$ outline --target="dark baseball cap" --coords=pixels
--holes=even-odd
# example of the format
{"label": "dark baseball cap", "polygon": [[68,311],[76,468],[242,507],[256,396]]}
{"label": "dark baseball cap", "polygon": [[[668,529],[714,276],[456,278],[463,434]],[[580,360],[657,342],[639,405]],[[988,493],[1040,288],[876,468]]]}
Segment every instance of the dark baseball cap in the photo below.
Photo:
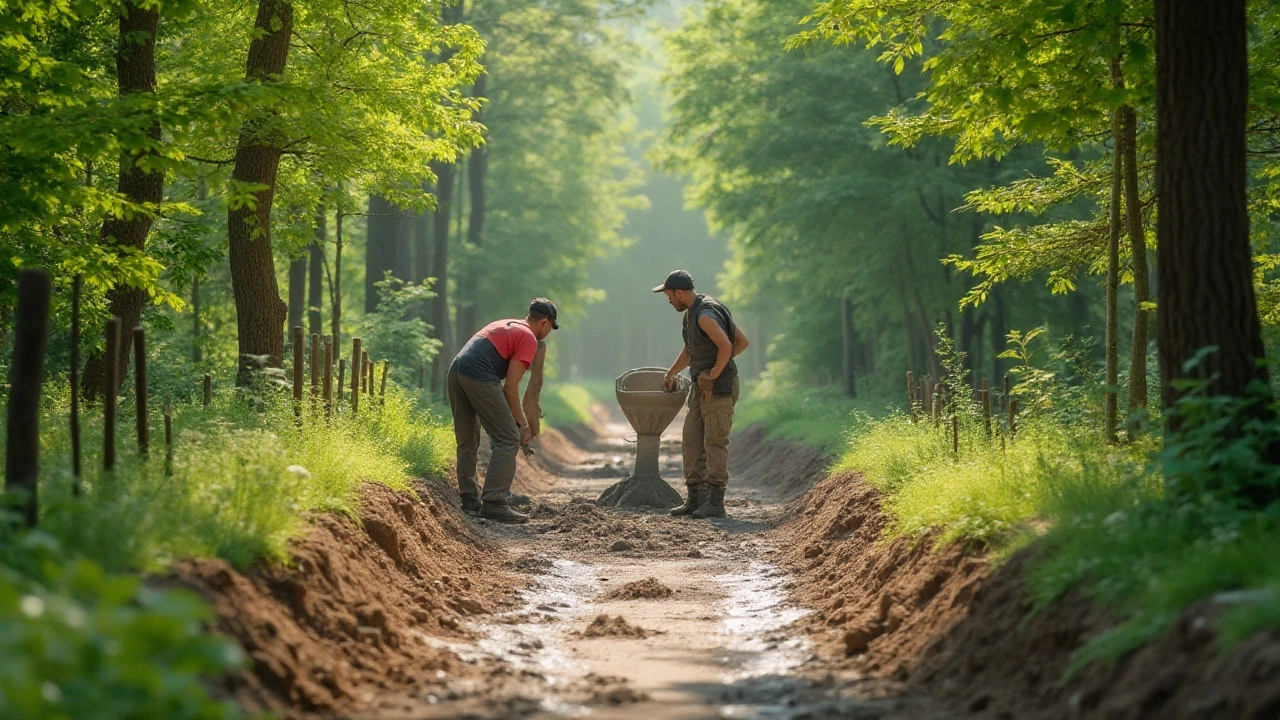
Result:
{"label": "dark baseball cap", "polygon": [[553,328],[558,330],[560,327],[557,322],[558,318],[558,308],[552,301],[546,298],[536,298],[531,303],[529,307],[529,314],[536,314],[547,318],[551,320]]}
{"label": "dark baseball cap", "polygon": [[653,288],[653,293],[662,292],[666,290],[694,290],[694,284],[691,274],[684,270],[675,270],[669,274],[662,285]]}

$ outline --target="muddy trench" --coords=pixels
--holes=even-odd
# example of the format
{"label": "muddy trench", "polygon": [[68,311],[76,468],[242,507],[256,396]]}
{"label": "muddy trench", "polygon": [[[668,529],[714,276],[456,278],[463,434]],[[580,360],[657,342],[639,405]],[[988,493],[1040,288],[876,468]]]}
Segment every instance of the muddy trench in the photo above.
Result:
{"label": "muddy trench", "polygon": [[[296,545],[294,563],[241,574],[215,561],[184,562],[175,578],[212,600],[221,630],[239,639],[253,661],[252,669],[226,679],[221,690],[251,710],[269,710],[283,717],[400,720],[419,718],[758,718],[762,719],[1280,717],[1280,643],[1269,636],[1219,659],[1203,622],[1186,621],[1195,642],[1178,635],[1110,668],[1090,670],[1068,685],[1057,682],[1076,647],[1110,621],[1077,597],[1029,620],[1020,557],[994,570],[977,549],[882,539],[885,522],[876,493],[855,475],[827,475],[825,458],[802,446],[767,439],[758,428],[735,435],[728,518],[705,521],[597,507],[594,498],[630,470],[632,451],[625,422],[602,417],[599,429],[571,428],[539,437],[537,457],[521,460],[515,489],[532,497],[531,522],[513,527],[462,515],[448,482],[423,481],[414,497],[369,485],[359,518],[317,516],[311,536]],[[662,475],[679,486],[679,419],[662,441]]]}

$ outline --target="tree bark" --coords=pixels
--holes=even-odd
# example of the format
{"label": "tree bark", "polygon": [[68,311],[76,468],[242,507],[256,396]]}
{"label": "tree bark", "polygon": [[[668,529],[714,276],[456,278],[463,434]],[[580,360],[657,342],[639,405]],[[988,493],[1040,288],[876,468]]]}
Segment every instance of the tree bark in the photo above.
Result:
{"label": "tree bark", "polygon": [[[155,93],[156,83],[155,44],[160,11],[157,6],[139,7],[137,0],[125,0],[119,17],[116,62],[118,92],[121,97],[143,93]],[[152,113],[144,134],[150,146],[121,152],[118,185],[118,193],[133,203],[159,204],[163,199],[164,171],[156,169],[149,170],[142,167],[154,154],[161,137],[160,120]],[[122,217],[108,217],[104,221],[99,234],[103,242],[119,247],[143,249],[153,221],[152,215],[144,212]],[[120,317],[125,326],[131,328],[138,324],[146,296],[144,289],[118,284],[107,292],[108,314]],[[99,397],[106,374],[103,355],[94,353],[87,360],[82,380],[82,390],[87,400]],[[122,383],[128,368],[128,356],[125,352],[118,359],[117,380]]]}
{"label": "tree bark", "polygon": [[[1104,406],[1104,436],[1108,443],[1114,443],[1116,439],[1118,408],[1118,302],[1119,278],[1119,241],[1121,232],[1122,172],[1122,157],[1120,143],[1120,110],[1113,111],[1113,148],[1109,213],[1109,230],[1107,250],[1107,265],[1105,309],[1105,375]],[[1112,58],[1111,71],[1113,84],[1119,76],[1119,60]]]}
{"label": "tree bark", "polygon": [[331,330],[335,344],[341,339],[342,295],[341,275],[342,271],[342,257],[344,241],[343,231],[345,214],[340,206],[335,211],[335,244],[333,270],[330,280],[331,322]]}
{"label": "tree bark", "polygon": [[[483,145],[473,149],[468,162],[468,189],[470,196],[469,218],[467,240],[473,254],[482,244],[486,204],[487,148]],[[480,304],[480,273],[474,258],[467,269],[466,290],[464,298],[463,310],[460,314],[458,332],[460,338],[469,338],[479,329],[481,313]],[[487,75],[480,75],[473,88],[473,97],[485,97],[487,90]],[[477,115],[477,121],[483,120]]]}
{"label": "tree bark", "polygon": [[437,177],[436,201],[437,205],[432,217],[433,265],[436,297],[432,309],[431,323],[442,344],[437,360],[434,386],[443,387],[444,369],[451,358],[452,350],[449,328],[448,276],[450,216],[452,202],[455,168],[452,163],[433,163],[433,170]]}
{"label": "tree bark", "polygon": [[[323,282],[324,256],[324,246],[327,241],[326,216],[324,208],[319,206],[316,211],[315,219],[314,240],[308,247],[308,325],[308,335],[323,334],[322,314],[321,309],[324,303]],[[334,342],[339,342],[340,338],[335,333]]]}
{"label": "tree bark", "polygon": [[1129,238],[1132,267],[1135,306],[1131,348],[1127,428],[1131,440],[1138,432],[1140,421],[1145,418],[1148,399],[1146,366],[1150,316],[1151,312],[1142,306],[1150,300],[1147,252],[1137,165],[1137,150],[1136,114],[1130,105],[1120,107],[1121,119],[1120,145],[1124,163],[1123,169],[1124,201],[1127,233]]}
{"label": "tree bark", "polygon": [[[1158,295],[1157,332],[1164,404],[1169,410],[1168,428],[1176,434],[1183,423],[1176,402],[1184,391],[1174,383],[1185,378],[1204,381],[1210,394],[1241,398],[1255,394],[1261,400],[1270,398],[1254,287],[1246,195],[1246,105],[1248,89],[1245,0],[1162,0],[1156,3],[1157,88],[1157,289]],[[1269,420],[1275,414],[1267,402],[1254,403],[1250,416]],[[1206,347],[1218,348],[1189,370],[1185,363]],[[1230,435],[1241,431],[1239,425],[1223,430]]]}
{"label": "tree bark", "polygon": [[378,304],[377,283],[382,281],[386,272],[393,270],[395,264],[398,211],[393,205],[379,195],[370,195],[368,208],[367,227],[365,282],[365,300],[364,307],[366,314],[375,312]]}
{"label": "tree bark", "polygon": [[[239,357],[237,383],[243,386],[250,382],[257,358],[264,358],[268,366],[279,366],[283,352],[283,324],[287,317],[287,306],[279,297],[271,243],[271,210],[284,138],[271,128],[271,115],[260,115],[244,122],[237,144],[232,179],[238,183],[263,186],[255,192],[255,207],[243,204],[229,208],[228,219],[229,256],[238,330]],[[282,74],[286,65],[293,20],[293,5],[281,0],[259,0],[254,37],[249,48],[246,66],[246,79],[252,82],[266,82]]]}
{"label": "tree bark", "polygon": [[411,282],[413,278],[413,264],[412,259],[414,224],[414,217],[412,213],[397,208],[395,214],[392,273],[395,278],[405,282]]}

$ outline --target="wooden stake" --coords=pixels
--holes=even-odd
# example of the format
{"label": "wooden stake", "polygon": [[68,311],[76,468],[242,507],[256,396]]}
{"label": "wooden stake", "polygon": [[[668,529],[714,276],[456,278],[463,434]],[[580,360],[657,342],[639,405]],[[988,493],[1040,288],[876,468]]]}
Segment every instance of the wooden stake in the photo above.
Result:
{"label": "wooden stake", "polygon": [[958,459],[959,453],[959,436],[958,417],[954,414],[950,416],[950,421],[953,445],[953,453]]}
{"label": "wooden stake", "polygon": [[164,434],[166,450],[165,457],[165,472],[166,476],[172,475],[173,449],[172,427],[171,416],[171,404],[169,399],[166,399],[163,408]]}
{"label": "wooden stake", "polygon": [[1003,379],[1003,389],[1002,402],[1004,403],[1004,407],[1007,411],[1011,397],[1010,392],[1010,376],[1007,372]]}
{"label": "wooden stake", "polygon": [[333,348],[331,339],[327,335],[324,347],[323,388],[323,401],[324,411],[326,418],[330,417],[332,413],[333,389]]}
{"label": "wooden stake", "polygon": [[203,379],[203,407],[208,408],[211,402],[212,388],[212,377],[210,373],[205,373]]}
{"label": "wooden stake", "polygon": [[311,366],[310,378],[311,386],[311,394],[313,398],[319,397],[320,391],[319,385],[320,379],[320,334],[312,333],[311,338],[310,358]]}
{"label": "wooden stake", "polygon": [[148,412],[146,357],[145,346],[145,330],[140,326],[135,326],[132,332],[134,352],[135,371],[136,430],[139,453],[145,457],[149,451],[149,435]]}
{"label": "wooden stake", "polygon": [[79,371],[80,355],[79,351],[80,339],[80,329],[81,302],[83,287],[83,275],[77,274],[73,281],[72,312],[70,346],[70,429],[72,449],[72,466],[73,475],[72,486],[73,494],[77,496],[82,493],[82,458],[81,435],[79,416],[79,402],[80,386]]}
{"label": "wooden stake", "polygon": [[18,291],[7,415],[5,478],[6,493],[20,493],[23,520],[26,527],[35,527],[38,521],[39,433],[40,399],[44,378],[51,290],[51,281],[47,272],[40,269],[23,269],[19,271]]}
{"label": "wooden stake", "polygon": [[337,400],[340,404],[343,401],[344,385],[346,369],[346,362],[345,358],[339,358],[338,363],[337,394]]}
{"label": "wooden stake", "polygon": [[[292,388],[294,402],[300,407],[302,397],[304,366],[304,329],[300,326],[294,326],[292,330],[293,361]],[[299,412],[300,408],[294,411]]]}
{"label": "wooden stake", "polygon": [[361,358],[363,357],[361,347],[363,341],[359,338],[354,338],[352,342],[352,367],[351,390],[351,403],[353,415],[358,414],[361,379],[363,367],[361,363]]}
{"label": "wooden stake", "polygon": [[906,372],[907,382],[907,394],[909,415],[913,422],[916,416],[915,401],[915,377],[912,371]]}
{"label": "wooden stake", "polygon": [[390,364],[390,360],[384,360],[383,363],[382,373],[379,392],[380,404],[385,405],[385,393]]}
{"label": "wooden stake", "polygon": [[110,471],[114,469],[116,457],[116,425],[119,381],[118,372],[119,365],[121,320],[113,315],[108,321],[106,329],[105,365],[103,395],[104,431],[104,451],[103,456],[104,470]]}
{"label": "wooden stake", "polygon": [[1009,438],[1013,439],[1016,434],[1017,402],[1016,398],[1010,398],[1009,402],[1008,417]]}
{"label": "wooden stake", "polygon": [[942,397],[941,392],[941,384],[934,382],[932,392],[932,416],[934,427],[938,426],[941,416]]}
{"label": "wooden stake", "polygon": [[992,430],[991,423],[991,409],[990,392],[987,379],[983,379],[980,394],[983,412],[986,435],[990,439]]}

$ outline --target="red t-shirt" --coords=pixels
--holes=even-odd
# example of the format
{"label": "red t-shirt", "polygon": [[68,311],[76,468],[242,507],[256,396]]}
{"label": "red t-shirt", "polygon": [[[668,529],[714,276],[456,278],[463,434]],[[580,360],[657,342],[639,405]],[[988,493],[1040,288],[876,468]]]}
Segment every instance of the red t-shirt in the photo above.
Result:
{"label": "red t-shirt", "polygon": [[511,358],[524,362],[526,368],[532,366],[538,347],[538,340],[524,320],[508,319],[492,322],[476,333],[458,355],[459,370],[468,377],[476,380],[498,382],[505,379]]}

